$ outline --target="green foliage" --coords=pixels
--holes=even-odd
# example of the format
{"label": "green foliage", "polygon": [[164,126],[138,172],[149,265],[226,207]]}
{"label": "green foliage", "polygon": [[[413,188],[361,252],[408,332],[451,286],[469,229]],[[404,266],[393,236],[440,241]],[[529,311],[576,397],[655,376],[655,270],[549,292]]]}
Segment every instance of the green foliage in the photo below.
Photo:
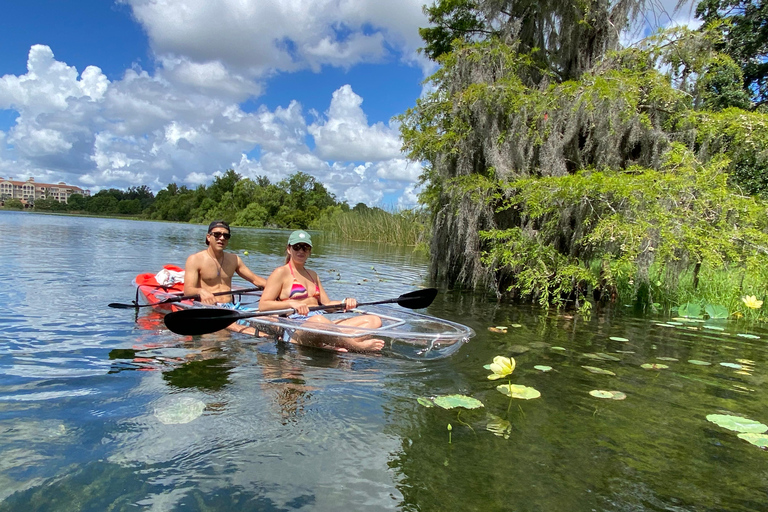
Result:
{"label": "green foliage", "polygon": [[8,199],[4,201],[4,209],[22,210],[24,207],[23,203],[20,200],[16,199]]}
{"label": "green foliage", "polygon": [[703,0],[697,4],[696,16],[705,22],[700,30],[716,30],[722,36],[716,48],[730,56],[740,69],[743,77],[738,83],[742,85],[744,93],[751,97],[757,105],[765,104],[768,97],[768,5],[762,0]]}
{"label": "green foliage", "polygon": [[85,210],[85,206],[87,202],[87,198],[80,194],[72,194],[67,201],[67,209],[70,211],[81,211]]}
{"label": "green foliage", "polygon": [[68,206],[64,203],[60,203],[58,200],[50,198],[44,198],[35,200],[34,205],[34,211],[66,211]]}
{"label": "green foliage", "polygon": [[[765,273],[768,223],[766,203],[741,194],[768,191],[768,173],[763,170],[768,139],[767,116],[742,110],[749,102],[737,85],[740,71],[731,58],[717,51],[718,33],[679,28],[657,34],[631,49],[610,53],[567,81],[561,79],[558,55],[544,68],[537,54],[516,37],[454,42],[450,53],[440,56],[442,66],[432,78],[434,90],[400,118],[404,147],[414,160],[424,161],[422,200],[432,212],[432,253],[442,255],[432,261],[432,274],[453,285],[490,288],[498,293],[557,306],[572,304],[589,309],[590,300],[623,300],[644,306],[675,305],[690,290],[706,290],[703,278],[721,272],[754,278]],[[707,303],[731,306],[747,291],[744,281]],[[547,78],[536,80],[536,69],[545,69]]]}

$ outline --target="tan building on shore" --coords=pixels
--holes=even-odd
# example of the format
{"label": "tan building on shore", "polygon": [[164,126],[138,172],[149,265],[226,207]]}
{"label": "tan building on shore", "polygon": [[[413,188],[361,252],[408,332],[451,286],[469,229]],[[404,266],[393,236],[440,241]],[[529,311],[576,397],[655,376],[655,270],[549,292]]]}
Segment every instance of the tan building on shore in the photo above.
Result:
{"label": "tan building on shore", "polygon": [[38,183],[31,177],[26,181],[17,181],[10,178],[4,178],[0,177],[0,201],[4,201],[8,199],[19,199],[25,204],[32,203],[36,200],[45,198],[54,199],[61,203],[67,203],[69,198],[72,194],[80,194],[84,196],[90,196],[90,190],[84,189],[61,182],[57,184]]}

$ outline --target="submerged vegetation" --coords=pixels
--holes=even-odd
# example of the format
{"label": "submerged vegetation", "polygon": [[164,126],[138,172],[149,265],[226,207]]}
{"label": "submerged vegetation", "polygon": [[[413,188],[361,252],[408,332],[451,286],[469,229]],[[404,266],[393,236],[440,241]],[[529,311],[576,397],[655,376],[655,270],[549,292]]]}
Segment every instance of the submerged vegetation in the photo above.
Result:
{"label": "submerged vegetation", "polygon": [[658,33],[630,48],[620,49],[611,27],[625,27],[642,3],[585,4],[582,11],[565,9],[560,3],[543,3],[536,14],[514,15],[524,4],[511,0],[439,0],[427,12],[442,32],[423,31],[427,53],[442,65],[431,78],[435,90],[401,117],[404,143],[412,158],[426,163],[422,199],[432,212],[432,255],[432,275],[436,280],[458,286],[493,290],[500,297],[518,298],[555,306],[572,305],[588,309],[594,301],[632,302],[642,307],[669,307],[688,302],[722,305],[735,313],[744,295],[768,296],[768,209],[762,195],[768,191],[766,113],[749,110],[750,98],[742,87],[742,69],[726,54],[718,51],[721,33],[710,25],[696,32],[681,28]]}

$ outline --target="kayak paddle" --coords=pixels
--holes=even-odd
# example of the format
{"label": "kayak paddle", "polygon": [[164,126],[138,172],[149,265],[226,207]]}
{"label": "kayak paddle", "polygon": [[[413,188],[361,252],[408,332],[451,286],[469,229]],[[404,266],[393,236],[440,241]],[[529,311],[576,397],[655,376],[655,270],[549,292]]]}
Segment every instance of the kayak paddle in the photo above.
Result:
{"label": "kayak paddle", "polygon": [[[138,304],[134,302],[130,304],[112,303],[108,304],[108,306],[113,308],[130,309],[155,306],[171,303],[179,302],[185,300],[189,300],[200,299],[199,295],[185,295],[170,297],[159,302],[150,304]],[[213,293],[214,296],[227,295],[235,295],[248,292],[262,291],[262,287],[254,287],[221,292],[217,292]]]}
{"label": "kayak paddle", "polygon": [[[187,335],[197,335],[206,334],[218,331],[241,319],[262,316],[286,315],[296,312],[291,308],[268,311],[245,312],[227,309],[207,308],[185,309],[167,314],[164,319],[166,327],[176,334]],[[359,303],[357,307],[391,303],[396,303],[403,307],[411,309],[421,309],[431,305],[438,291],[435,287],[406,293],[397,298],[365,303]],[[309,307],[310,311],[339,309],[344,308],[343,304],[334,304],[336,305],[316,306]]]}

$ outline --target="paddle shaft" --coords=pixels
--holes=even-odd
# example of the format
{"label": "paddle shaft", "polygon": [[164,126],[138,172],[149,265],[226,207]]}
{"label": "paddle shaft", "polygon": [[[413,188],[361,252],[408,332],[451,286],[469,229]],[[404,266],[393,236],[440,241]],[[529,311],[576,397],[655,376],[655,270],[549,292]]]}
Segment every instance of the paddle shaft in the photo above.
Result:
{"label": "paddle shaft", "polygon": [[[198,294],[193,295],[173,296],[156,303],[146,304],[137,304],[135,303],[131,304],[111,303],[107,306],[115,308],[134,308],[149,307],[178,302],[185,300],[193,300],[201,298]],[[251,288],[247,288],[213,293],[214,296],[231,295],[236,295],[244,293],[260,291],[264,288],[261,287],[255,287]]]}

